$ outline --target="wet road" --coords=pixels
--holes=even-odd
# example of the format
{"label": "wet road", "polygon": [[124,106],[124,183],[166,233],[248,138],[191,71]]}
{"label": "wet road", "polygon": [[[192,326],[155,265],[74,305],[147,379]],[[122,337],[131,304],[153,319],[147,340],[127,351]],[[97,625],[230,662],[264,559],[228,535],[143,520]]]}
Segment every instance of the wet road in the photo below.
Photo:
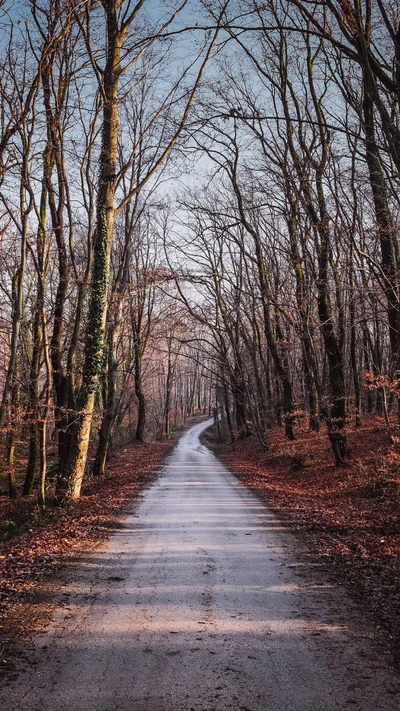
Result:
{"label": "wet road", "polygon": [[378,657],[357,623],[357,612],[342,589],[330,586],[312,567],[311,559],[298,552],[298,544],[282,523],[199,442],[198,436],[208,423],[200,423],[184,434],[156,482],[145,492],[141,502],[111,539],[74,562],[69,583],[59,592],[60,605],[49,631],[39,636],[18,679],[0,690],[0,708],[6,711],[204,711],[344,711],[394,711],[400,708],[397,676]]}

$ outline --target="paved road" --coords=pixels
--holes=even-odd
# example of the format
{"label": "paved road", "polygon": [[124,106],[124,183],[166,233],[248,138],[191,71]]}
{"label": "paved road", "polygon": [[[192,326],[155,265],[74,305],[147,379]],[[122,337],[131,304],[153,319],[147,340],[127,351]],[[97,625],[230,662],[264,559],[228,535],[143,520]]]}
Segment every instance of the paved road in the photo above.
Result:
{"label": "paved road", "polygon": [[267,510],[200,442],[198,436],[208,423],[201,423],[184,434],[156,482],[145,493],[140,503],[106,544],[77,560],[68,585],[59,593],[63,601],[49,630],[39,637],[19,678],[0,691],[0,708],[5,711],[232,711],[397,711],[400,707],[399,685],[392,672],[379,660],[356,622],[357,612],[342,590],[331,586],[312,570],[312,564],[280,520]]}

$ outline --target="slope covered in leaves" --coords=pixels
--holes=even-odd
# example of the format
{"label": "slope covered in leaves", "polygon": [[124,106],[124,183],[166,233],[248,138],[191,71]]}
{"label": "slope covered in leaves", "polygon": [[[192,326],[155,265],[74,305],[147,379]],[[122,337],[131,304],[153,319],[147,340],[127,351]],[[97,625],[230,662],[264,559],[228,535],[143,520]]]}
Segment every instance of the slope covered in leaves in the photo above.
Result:
{"label": "slope covered in leaves", "polygon": [[[99,480],[95,479],[86,487],[81,498],[64,509],[50,510],[45,517],[38,519],[41,524],[0,544],[0,616],[4,617],[16,603],[29,597],[43,577],[57,567],[79,543],[95,540],[105,535],[108,527],[118,516],[127,504],[132,502],[157,469],[161,461],[171,448],[171,442],[152,442],[145,445],[127,447],[111,460],[108,469],[107,476]],[[31,517],[34,512],[33,500],[22,502],[9,502],[4,500],[0,503],[2,516],[17,519],[23,511],[26,518],[28,510]]]}
{"label": "slope covered in leaves", "polygon": [[254,489],[265,501],[268,506],[286,514],[296,529],[308,534],[314,550],[326,558],[332,568],[351,585],[352,590],[370,610],[378,624],[384,626],[394,640],[400,638],[400,452],[391,443],[382,420],[370,419],[358,428],[348,428],[352,457],[347,466],[335,468],[324,426],[318,434],[297,429],[295,442],[286,441],[282,429],[277,428],[269,433],[269,448],[267,452],[261,449],[255,436],[237,442],[234,450],[227,444],[212,444],[214,450],[246,485]]}

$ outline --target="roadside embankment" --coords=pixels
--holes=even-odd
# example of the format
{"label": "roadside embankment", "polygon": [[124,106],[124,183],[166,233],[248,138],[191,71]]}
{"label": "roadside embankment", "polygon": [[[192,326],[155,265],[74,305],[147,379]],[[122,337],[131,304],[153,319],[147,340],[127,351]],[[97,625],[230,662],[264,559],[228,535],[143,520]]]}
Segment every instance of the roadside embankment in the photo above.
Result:
{"label": "roadside embankment", "polygon": [[389,440],[382,420],[375,418],[367,421],[360,427],[347,431],[353,455],[347,466],[334,468],[329,442],[324,427],[319,434],[298,429],[295,442],[286,441],[283,430],[277,428],[269,432],[269,450],[264,452],[254,435],[236,442],[234,450],[230,444],[218,444],[213,429],[204,435],[203,440],[245,484],[253,489],[272,508],[287,516],[294,529],[306,536],[313,551],[324,558],[339,582],[344,582],[371,615],[376,625],[384,630],[386,639],[399,648],[400,630],[400,452]]}

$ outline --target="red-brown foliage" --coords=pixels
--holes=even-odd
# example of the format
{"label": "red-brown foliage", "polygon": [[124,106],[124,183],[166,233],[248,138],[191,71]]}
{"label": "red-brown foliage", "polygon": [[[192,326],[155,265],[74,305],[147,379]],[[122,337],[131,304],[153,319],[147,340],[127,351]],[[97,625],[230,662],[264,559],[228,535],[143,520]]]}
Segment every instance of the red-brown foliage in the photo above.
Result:
{"label": "red-brown foliage", "polygon": [[[66,509],[51,512],[47,525],[41,526],[0,544],[0,614],[4,615],[15,601],[33,590],[42,577],[51,571],[68,556],[76,545],[84,541],[93,541],[107,534],[107,527],[118,515],[126,505],[132,502],[171,447],[171,443],[152,442],[146,445],[129,446],[111,460],[106,477],[92,482],[87,486],[79,500],[70,504]],[[27,502],[3,502],[2,516],[13,516],[13,508],[18,508],[17,515],[21,507],[32,508],[32,500]]]}
{"label": "red-brown foliage", "polygon": [[345,580],[351,583],[351,588],[372,611],[376,620],[387,628],[393,637],[400,636],[400,450],[395,443],[399,438],[391,438],[382,419],[375,418],[367,421],[359,428],[347,428],[352,457],[346,466],[335,468],[324,426],[319,434],[297,430],[295,442],[285,440],[283,430],[276,428],[269,435],[269,451],[262,451],[254,436],[237,442],[235,451],[228,445],[215,445],[214,450],[247,486],[251,487],[272,507],[284,512],[299,530],[310,533],[313,546]]}

